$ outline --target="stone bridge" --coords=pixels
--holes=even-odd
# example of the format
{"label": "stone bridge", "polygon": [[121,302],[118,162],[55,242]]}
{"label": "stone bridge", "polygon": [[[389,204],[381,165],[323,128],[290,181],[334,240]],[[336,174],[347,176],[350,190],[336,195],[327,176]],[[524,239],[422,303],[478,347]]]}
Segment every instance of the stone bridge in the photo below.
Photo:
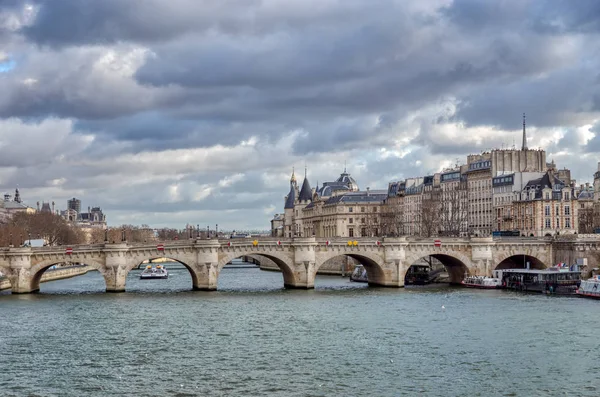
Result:
{"label": "stone bridge", "polygon": [[[240,240],[204,240],[172,241],[163,243],[164,250],[158,250],[157,244],[131,244],[125,243],[70,246],[70,254],[65,246],[33,248],[25,247],[13,247],[0,249],[0,270],[10,280],[12,293],[28,293],[38,291],[41,277],[45,270],[57,263],[74,262],[86,264],[98,270],[104,278],[107,292],[125,292],[127,274],[145,260],[166,257],[183,264],[190,272],[195,290],[216,290],[220,270],[233,259],[246,256],[270,258],[282,270],[285,288],[314,288],[316,271],[327,261],[337,256],[347,255],[362,263],[366,268],[370,285],[393,287],[403,287],[405,275],[410,266],[422,258],[431,256],[442,262],[449,273],[451,282],[459,283],[466,273],[477,275],[491,275],[494,269],[523,267],[527,261],[533,268],[544,268],[553,265],[556,240],[540,238],[514,238],[504,239],[482,238],[451,238],[431,239],[402,237],[377,239],[372,238],[342,239],[329,240],[312,238]],[[600,239],[592,238],[581,244],[584,249],[573,248],[573,242],[561,242],[559,252],[572,258],[600,248]]]}

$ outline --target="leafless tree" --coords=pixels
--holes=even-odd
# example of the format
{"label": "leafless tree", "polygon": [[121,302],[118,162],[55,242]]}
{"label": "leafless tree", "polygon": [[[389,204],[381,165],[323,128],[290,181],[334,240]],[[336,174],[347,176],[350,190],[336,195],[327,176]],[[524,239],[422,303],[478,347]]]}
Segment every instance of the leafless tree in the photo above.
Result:
{"label": "leafless tree", "polygon": [[466,183],[460,182],[450,187],[442,192],[441,211],[440,216],[441,234],[445,236],[458,237],[465,235],[467,233],[468,223],[467,196]]}
{"label": "leafless tree", "polygon": [[421,204],[421,210],[419,226],[421,236],[428,237],[437,236],[441,227],[440,221],[441,219],[440,212],[441,214],[441,193],[439,189],[435,189],[433,190],[423,192]]}
{"label": "leafless tree", "polygon": [[379,216],[380,230],[382,235],[393,237],[404,234],[404,218],[403,197],[399,196],[395,196],[393,197],[388,197],[382,206]]}
{"label": "leafless tree", "polygon": [[77,228],[70,225],[61,216],[47,212],[28,213],[22,212],[14,215],[11,220],[0,227],[0,242],[2,246],[12,245],[19,246],[25,243],[26,240],[33,239],[44,239],[47,245],[56,245],[77,244],[84,243],[86,238],[84,233]]}
{"label": "leafless tree", "polygon": [[594,208],[590,207],[586,208],[580,208],[578,211],[578,222],[579,224],[578,233],[583,234],[589,234],[593,233],[595,228],[594,219]]}

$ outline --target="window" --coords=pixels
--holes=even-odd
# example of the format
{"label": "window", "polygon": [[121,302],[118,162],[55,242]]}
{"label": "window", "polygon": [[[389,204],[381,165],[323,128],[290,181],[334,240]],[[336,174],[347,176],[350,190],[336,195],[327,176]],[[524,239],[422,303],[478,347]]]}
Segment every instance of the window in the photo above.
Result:
{"label": "window", "polygon": [[353,218],[349,218],[349,223],[353,223]]}
{"label": "window", "polygon": [[564,209],[564,215],[565,215],[569,216],[570,214],[570,208],[569,206],[565,206]]}
{"label": "window", "polygon": [[564,200],[570,200],[570,194],[569,192],[565,192],[564,195]]}
{"label": "window", "polygon": [[373,212],[377,212],[377,207],[373,207]]}
{"label": "window", "polygon": [[546,216],[550,216],[550,206],[545,206],[545,214]]}
{"label": "window", "polygon": [[557,204],[555,208],[556,210],[555,214],[558,215],[560,214],[559,207]]}
{"label": "window", "polygon": [[364,213],[365,211],[365,207],[361,207],[361,212]]}
{"label": "window", "polygon": [[361,231],[361,235],[362,237],[366,237],[367,235],[366,228],[362,228]]}
{"label": "window", "polygon": [[361,218],[361,223],[364,224],[365,222],[365,218]]}
{"label": "window", "polygon": [[349,207],[349,212],[352,213],[353,211],[353,207]]}
{"label": "window", "polygon": [[558,218],[556,218],[556,228],[559,229],[560,229],[560,219]]}
{"label": "window", "polygon": [[354,230],[355,229],[351,228],[349,230],[349,237],[354,237]]}
{"label": "window", "polygon": [[547,228],[547,229],[551,228],[551,225],[550,220],[551,219],[547,218],[545,220],[545,228]]}
{"label": "window", "polygon": [[565,221],[565,228],[571,228],[570,222],[570,218],[566,218]]}
{"label": "window", "polygon": [[550,194],[551,193],[547,192],[545,194],[545,199],[548,200],[550,199]]}

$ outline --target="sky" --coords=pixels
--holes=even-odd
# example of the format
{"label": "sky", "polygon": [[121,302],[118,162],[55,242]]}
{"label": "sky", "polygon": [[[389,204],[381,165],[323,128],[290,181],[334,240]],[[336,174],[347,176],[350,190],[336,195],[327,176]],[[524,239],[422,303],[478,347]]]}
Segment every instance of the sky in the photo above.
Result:
{"label": "sky", "polygon": [[386,189],[390,181],[433,173],[466,159],[467,154],[521,145],[522,113],[527,113],[528,148],[543,148],[559,168],[568,167],[578,182],[591,182],[600,157],[600,2],[595,0],[515,0],[493,1],[465,0],[83,0],[0,0],[0,190],[11,194],[18,185],[25,203],[34,207],[37,201],[53,201],[63,210],[69,197],[81,198],[83,207],[101,206],[110,225],[133,224],[181,228],[186,224],[215,225],[227,230],[269,229],[271,216],[282,211],[293,166],[301,181],[306,168],[311,185],[337,179],[345,165],[361,188]]}

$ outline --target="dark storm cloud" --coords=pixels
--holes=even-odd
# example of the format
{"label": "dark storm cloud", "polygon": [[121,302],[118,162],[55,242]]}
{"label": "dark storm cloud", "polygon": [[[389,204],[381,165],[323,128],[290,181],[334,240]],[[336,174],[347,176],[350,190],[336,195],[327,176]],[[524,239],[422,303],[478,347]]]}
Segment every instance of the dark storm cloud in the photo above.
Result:
{"label": "dark storm cloud", "polygon": [[[225,210],[249,211],[253,224],[268,226],[264,209],[274,206],[277,213],[288,189],[289,171],[308,159],[311,182],[335,179],[347,160],[361,187],[386,188],[387,180],[433,173],[457,157],[510,143],[519,133],[522,113],[527,112],[532,146],[542,144],[566,164],[580,150],[591,159],[600,151],[600,78],[599,1],[532,1],[421,0],[417,1],[371,0],[321,1],[195,0],[34,0],[30,9],[24,1],[0,0],[0,57],[14,59],[15,67],[0,74],[0,182],[3,188],[18,183],[41,199],[79,197],[119,214],[119,219],[168,222],[168,213],[181,220],[201,207],[211,223]],[[595,137],[582,147],[581,126],[594,124]],[[573,160],[574,176],[588,174],[583,159]],[[15,149],[23,139],[33,142],[25,150]]]}

